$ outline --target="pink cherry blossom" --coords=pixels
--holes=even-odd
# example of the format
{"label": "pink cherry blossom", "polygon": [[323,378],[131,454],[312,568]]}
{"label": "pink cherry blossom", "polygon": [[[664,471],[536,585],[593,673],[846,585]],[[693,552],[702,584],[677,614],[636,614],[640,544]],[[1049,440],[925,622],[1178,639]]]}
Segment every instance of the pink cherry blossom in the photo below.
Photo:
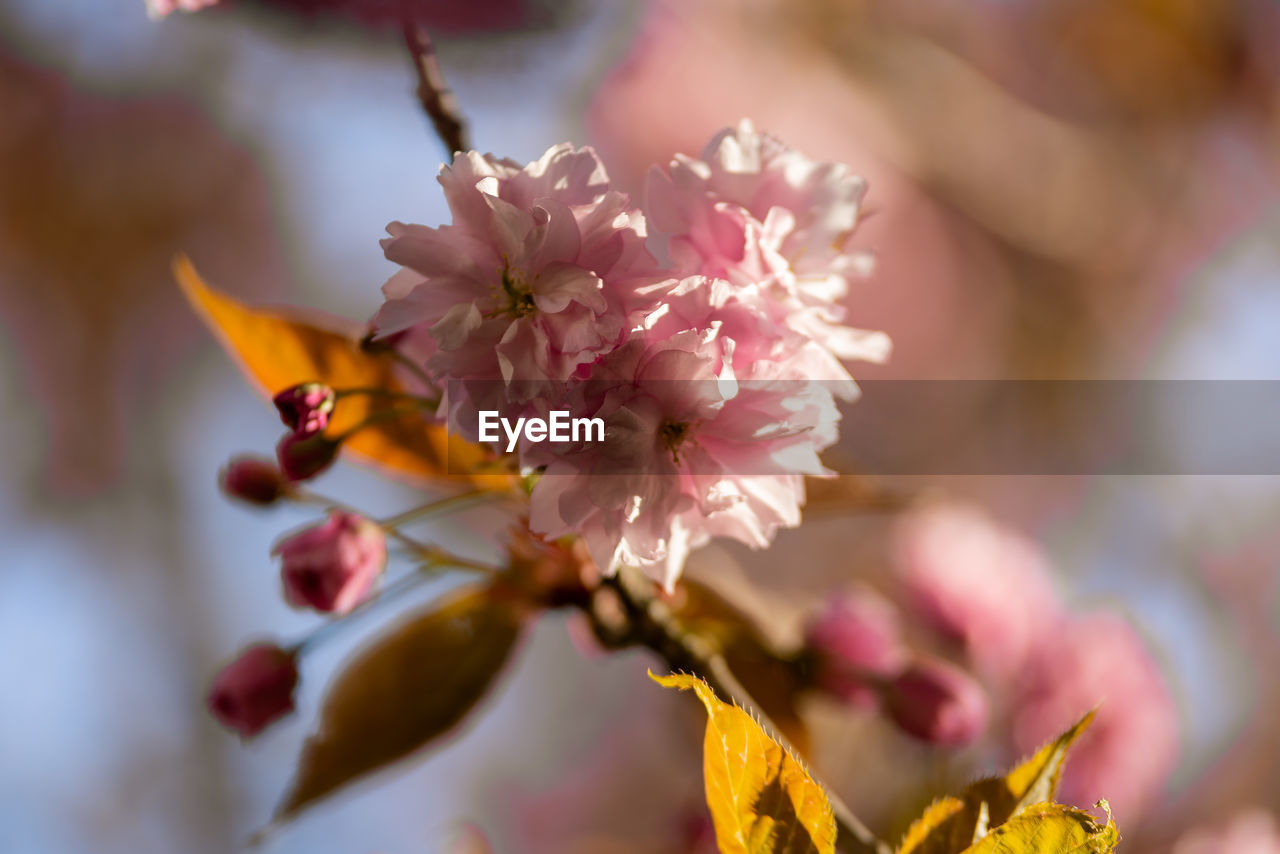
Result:
{"label": "pink cherry blossom", "polygon": [[296,433],[306,437],[322,432],[327,426],[336,403],[336,395],[334,390],[325,385],[313,382],[296,385],[285,389],[274,395],[273,402],[285,426]]}
{"label": "pink cherry blossom", "polygon": [[1062,623],[1038,648],[1019,676],[1013,701],[1012,732],[1016,748],[1024,755],[1051,739],[1096,706],[1099,710],[1093,724],[1074,747],[1065,771],[1059,799],[1066,803],[1091,804],[1104,797],[1110,801],[1118,818],[1135,824],[1163,787],[1175,763],[1179,744],[1177,709],[1161,671],[1130,623],[1116,614],[1099,612]]}
{"label": "pink cherry blossom", "polygon": [[683,330],[659,341],[632,340],[599,363],[576,409],[604,419],[606,441],[530,461],[546,464],[545,472],[532,493],[532,529],[549,536],[582,534],[597,564],[608,573],[623,563],[643,566],[666,587],[672,587],[688,553],[714,536],[732,537],[755,547],[767,546],[778,527],[798,525],[804,496],[802,475],[825,473],[817,452],[834,441],[838,414],[829,390],[822,383],[800,383],[763,360],[750,364],[745,381],[734,374],[735,340],[721,336],[721,327]]}
{"label": "pink cherry blossom", "polygon": [[866,276],[871,258],[846,246],[857,223],[865,182],[842,164],[813,162],[772,137],[758,133],[745,119],[736,129],[725,129],[711,141],[700,160],[677,154],[666,172],[654,168],[649,174],[646,203],[655,249],[681,271],[725,278],[738,285],[751,285],[767,290],[775,310],[785,316],[788,325],[805,333],[843,360],[885,361],[891,345],[884,333],[868,332],[843,325],[847,311],[838,304],[848,295],[848,278]]}
{"label": "pink cherry blossom", "polygon": [[1187,834],[1180,839],[1172,849],[1172,854],[1280,854],[1280,827],[1274,815],[1260,808],[1253,808],[1241,812],[1234,817],[1218,832],[1202,829]]}
{"label": "pink cherry blossom", "polygon": [[321,612],[341,614],[347,613],[363,600],[386,566],[386,544],[381,529],[371,521],[355,514],[333,510],[325,523],[308,528],[284,540],[272,550],[283,559],[281,571],[286,600],[295,607],[309,607]]}
{"label": "pink cherry blossom", "polygon": [[968,673],[952,664],[937,659],[925,659],[914,663],[883,686],[882,699],[890,718],[906,733],[924,741],[947,747],[958,747],[972,742],[985,729],[989,715],[988,701],[981,687]]}
{"label": "pink cherry blossom", "polygon": [[230,496],[249,503],[264,506],[273,504],[285,494],[289,485],[282,472],[269,460],[247,455],[234,458],[222,472],[220,481],[223,491]]}
{"label": "pink cherry blossom", "polygon": [[627,332],[626,298],[609,298],[639,277],[654,275],[654,265],[644,246],[644,220],[625,195],[609,190],[603,167],[590,149],[576,150],[568,145],[555,146],[528,167],[468,151],[442,170],[440,180],[453,215],[453,224],[437,228],[392,223],[383,245],[389,259],[405,267],[383,286],[387,300],[373,322],[383,336],[419,325],[427,325],[440,350],[427,361],[428,369],[443,379],[520,380],[565,380],[579,366],[614,348]]}
{"label": "pink cherry blossom", "polygon": [[145,0],[146,9],[149,16],[153,18],[163,18],[177,11],[190,12],[195,12],[207,7],[215,5],[219,0]]}
{"label": "pink cherry blossom", "polygon": [[262,731],[269,724],[293,710],[293,694],[298,678],[294,653],[265,642],[249,646],[214,678],[207,700],[209,711],[225,726],[235,730],[244,738],[252,737]]}
{"label": "pink cherry blossom", "polygon": [[831,598],[822,611],[813,617],[805,627],[805,649],[813,658],[816,684],[826,692],[852,705],[865,708],[875,706],[877,697],[872,683],[898,674],[906,664],[907,652],[903,642],[899,610],[888,600],[871,589],[862,589]]}
{"label": "pink cherry blossom", "polygon": [[894,560],[907,605],[929,626],[947,638],[960,643],[978,671],[999,678],[1016,673],[1045,636],[1052,634],[1061,618],[1062,608],[1052,583],[1048,562],[1035,543],[1000,525],[975,508],[951,505],[927,508],[909,514],[896,524],[892,537]]}

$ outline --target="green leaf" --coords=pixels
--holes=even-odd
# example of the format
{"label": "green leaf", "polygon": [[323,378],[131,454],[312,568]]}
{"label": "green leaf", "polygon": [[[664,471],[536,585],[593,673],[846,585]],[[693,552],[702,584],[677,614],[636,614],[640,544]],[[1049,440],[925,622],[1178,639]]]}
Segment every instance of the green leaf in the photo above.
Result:
{"label": "green leaf", "polygon": [[403,758],[437,740],[462,721],[485,694],[511,654],[527,611],[521,603],[483,588],[462,590],[398,625],[351,658],[335,678],[323,702],[317,733],[304,745],[293,784],[276,811],[272,824],[287,822],[305,808],[363,776]]}
{"label": "green leaf", "polygon": [[1100,802],[1108,812],[1106,825],[1100,825],[1093,816],[1080,810],[1055,804],[1043,803],[1028,807],[1002,825],[994,828],[980,840],[965,850],[965,854],[1110,854],[1121,839],[1105,802]]}
{"label": "green leaf", "polygon": [[721,854],[835,854],[836,827],[832,807],[825,793],[795,758],[770,737],[752,717],[738,707],[722,702],[706,682],[686,673],[661,677],[649,675],[662,686],[694,691],[709,713],[704,742],[704,774],[706,797]]}

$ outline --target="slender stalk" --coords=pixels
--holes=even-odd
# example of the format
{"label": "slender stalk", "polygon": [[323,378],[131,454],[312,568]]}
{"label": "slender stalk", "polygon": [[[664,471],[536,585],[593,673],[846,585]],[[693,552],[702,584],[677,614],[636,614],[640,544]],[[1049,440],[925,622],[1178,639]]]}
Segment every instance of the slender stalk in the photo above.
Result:
{"label": "slender stalk", "polygon": [[507,500],[507,494],[490,490],[477,490],[451,496],[412,508],[379,522],[385,528],[394,528],[412,521],[419,521],[448,514],[488,501]]}
{"label": "slender stalk", "polygon": [[[629,629],[625,636],[614,636],[610,641],[647,647],[666,661],[672,669],[688,671],[701,677],[721,696],[752,712],[779,744],[796,756],[800,755],[737,679],[722,656],[710,645],[694,634],[685,631],[669,608],[654,596],[651,582],[633,570],[624,568],[606,583],[616,592],[628,619]],[[827,794],[832,806],[837,827],[837,846],[849,854],[891,854],[890,846],[875,836],[830,789],[817,780]]]}
{"label": "slender stalk", "polygon": [[413,61],[418,83],[417,96],[436,133],[451,159],[455,153],[470,150],[468,129],[455,96],[447,84],[440,69],[432,42],[424,30],[414,21],[411,13],[406,10],[402,27],[405,44]]}
{"label": "slender stalk", "polygon": [[[444,565],[494,576],[500,572],[499,568],[457,556],[437,546],[422,542],[405,534],[394,525],[389,525],[384,522],[377,522],[387,536],[409,549],[416,557],[427,563]],[[335,499],[296,487],[292,495],[294,500],[323,507],[327,510],[336,510],[362,516],[367,515],[356,509]]]}

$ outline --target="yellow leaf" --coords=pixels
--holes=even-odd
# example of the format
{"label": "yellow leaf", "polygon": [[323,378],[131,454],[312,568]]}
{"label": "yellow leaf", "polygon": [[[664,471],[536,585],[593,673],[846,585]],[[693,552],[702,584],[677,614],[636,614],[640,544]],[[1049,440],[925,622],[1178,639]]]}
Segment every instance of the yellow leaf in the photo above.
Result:
{"label": "yellow leaf", "polygon": [[1090,712],[1073,726],[1004,776],[983,779],[968,786],[961,797],[947,797],[935,802],[908,830],[897,854],[958,854],[988,835],[991,831],[1035,805],[1051,801],[1057,789],[1066,755],[1070,747],[1093,720],[1094,713]]}
{"label": "yellow leaf", "polygon": [[1107,854],[1115,849],[1120,840],[1120,836],[1109,814],[1105,825],[1101,825],[1088,813],[1061,805],[1045,803],[1031,806],[1000,826],[993,829],[979,841],[965,850],[965,854]]}
{"label": "yellow leaf", "polygon": [[466,717],[487,691],[507,660],[518,637],[525,612],[521,602],[474,587],[451,595],[446,601],[403,622],[350,659],[331,683],[322,705],[318,732],[305,743],[291,789],[277,808],[273,823],[286,822],[306,807],[367,774],[403,758],[443,736]]}
{"label": "yellow leaf", "polygon": [[1095,713],[1091,711],[1056,739],[1043,747],[1003,777],[979,781],[965,790],[965,801],[973,806],[982,801],[988,803],[990,826],[998,826],[1030,805],[1052,801],[1058,788],[1066,755],[1072,745],[1093,721]]}
{"label": "yellow leaf", "polygon": [[965,802],[957,798],[948,796],[934,802],[909,828],[897,850],[899,854],[956,854],[973,843],[975,820],[969,815]]}
{"label": "yellow leaf", "polygon": [[732,671],[763,712],[802,756],[806,756],[809,748],[808,730],[799,712],[799,702],[805,687],[794,668],[777,653],[758,626],[756,619],[711,587],[690,578],[681,578],[672,607],[680,623],[719,649]]}
{"label": "yellow leaf", "polygon": [[836,830],[832,807],[826,795],[794,757],[773,740],[750,715],[735,706],[723,703],[705,681],[685,673],[661,677],[649,675],[662,686],[694,691],[709,713],[704,743],[704,772],[706,795],[720,852],[731,854],[834,854]]}
{"label": "yellow leaf", "polygon": [[[396,361],[387,353],[371,352],[360,346],[361,329],[355,325],[332,320],[323,325],[306,321],[293,312],[251,308],[212,289],[203,281],[185,256],[176,258],[173,271],[187,299],[253,384],[267,396],[299,383],[315,381],[336,388],[378,388],[400,393],[406,390],[396,377]],[[426,421],[427,412],[414,412],[401,417],[385,417],[386,413],[405,406],[386,396],[354,395],[342,399],[334,412],[329,432],[335,436],[377,414],[379,420],[344,441],[344,450],[386,472],[416,480],[455,477],[496,489],[506,488],[512,481],[507,475],[468,475],[488,460],[487,452],[456,437],[449,439],[445,425]]]}

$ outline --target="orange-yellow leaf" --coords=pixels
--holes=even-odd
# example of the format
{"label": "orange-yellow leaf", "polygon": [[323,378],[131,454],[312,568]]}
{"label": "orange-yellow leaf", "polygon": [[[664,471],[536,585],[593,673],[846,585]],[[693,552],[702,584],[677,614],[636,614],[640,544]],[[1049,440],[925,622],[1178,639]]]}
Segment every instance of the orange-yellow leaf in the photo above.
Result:
{"label": "orange-yellow leaf", "polygon": [[[370,352],[359,344],[362,330],[354,324],[331,320],[322,324],[301,319],[298,311],[251,308],[208,287],[185,256],[177,258],[174,273],[187,299],[253,384],[267,396],[299,383],[315,381],[337,388],[377,388],[397,392],[406,391],[396,375],[396,363],[388,353]],[[379,419],[344,442],[344,450],[386,472],[415,480],[436,479],[450,476],[500,490],[512,483],[506,475],[469,475],[489,460],[486,451],[455,437],[450,439],[444,424],[428,422],[426,411],[417,411],[398,417],[385,417],[388,412],[403,409],[405,405],[385,396],[355,395],[343,398],[334,412],[329,432],[334,436],[376,415]]]}
{"label": "orange-yellow leaf", "polygon": [[757,620],[710,586],[689,578],[682,578],[671,604],[680,623],[719,649],[731,669],[763,712],[802,757],[807,755],[809,747],[808,731],[799,711],[799,705],[805,686],[794,668],[777,653],[759,627]]}
{"label": "orange-yellow leaf", "polygon": [[1095,712],[1091,711],[1053,741],[1047,744],[1004,776],[980,781],[969,786],[965,792],[965,802],[975,806],[981,801],[988,805],[990,827],[996,827],[1029,806],[1053,800],[1060,780],[1066,755],[1073,744],[1093,721]]}
{"label": "orange-yellow leaf", "polygon": [[1084,811],[1050,803],[1045,803],[1032,806],[1000,826],[993,829],[980,840],[965,850],[965,854],[1110,854],[1120,841],[1120,836],[1109,814],[1105,825],[1100,825],[1094,817]]}
{"label": "orange-yellow leaf", "polygon": [[661,677],[649,675],[662,686],[694,691],[709,713],[704,743],[704,777],[706,796],[721,854],[835,854],[836,827],[832,808],[827,796],[795,758],[770,737],[750,715],[735,706],[722,702],[705,681],[684,673]]}
{"label": "orange-yellow leaf", "polygon": [[318,731],[304,746],[292,787],[275,812],[274,824],[287,821],[303,809],[365,775],[401,759],[437,740],[459,724],[482,698],[506,662],[516,642],[526,612],[523,603],[483,588],[463,590],[389,630],[346,663],[329,688],[321,708]]}
{"label": "orange-yellow leaf", "polygon": [[948,796],[934,802],[909,828],[897,850],[898,854],[957,854],[974,842],[974,820],[968,816],[965,802],[957,798]]}

